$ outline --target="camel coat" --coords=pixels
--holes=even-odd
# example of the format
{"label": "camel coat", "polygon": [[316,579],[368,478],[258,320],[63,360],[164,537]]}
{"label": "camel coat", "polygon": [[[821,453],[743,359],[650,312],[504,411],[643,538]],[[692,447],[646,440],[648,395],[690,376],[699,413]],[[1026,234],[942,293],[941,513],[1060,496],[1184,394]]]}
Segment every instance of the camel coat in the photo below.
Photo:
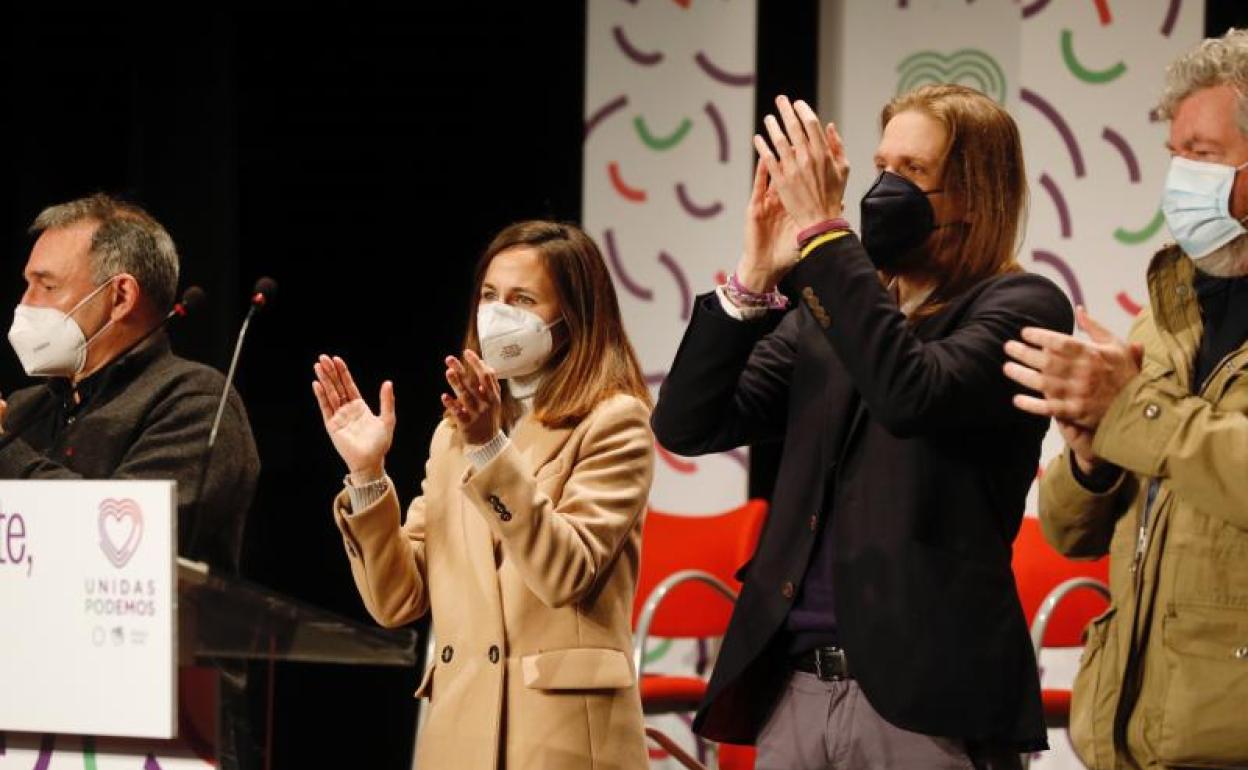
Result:
{"label": "camel coat", "polygon": [[434,432],[421,495],[412,502],[403,523],[393,487],[375,504],[352,514],[345,491],[333,505],[357,587],[370,614],[383,626],[405,625],[431,611],[438,656],[430,662],[416,695],[430,699],[429,714],[418,740],[417,759],[420,770],[564,770],[646,770],[641,704],[631,661],[631,614],[638,571],[642,520],[654,469],[648,407],[633,396],[616,395],[602,402],[574,428],[548,429],[528,415],[512,429],[509,446],[478,471],[465,456],[460,435],[445,420]]}

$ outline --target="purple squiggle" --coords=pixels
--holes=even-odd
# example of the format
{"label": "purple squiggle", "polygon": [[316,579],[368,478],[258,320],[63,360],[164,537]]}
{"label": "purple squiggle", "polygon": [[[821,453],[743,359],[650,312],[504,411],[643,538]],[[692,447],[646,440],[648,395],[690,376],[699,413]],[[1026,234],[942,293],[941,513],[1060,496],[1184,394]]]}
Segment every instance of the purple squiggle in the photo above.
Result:
{"label": "purple squiggle", "polygon": [[604,239],[610,264],[624,289],[634,296],[644,301],[651,301],[653,297],[653,291],[641,286],[634,281],[624,269],[617,250],[613,230],[607,229],[604,233]]}
{"label": "purple squiggle", "polygon": [[1040,12],[1049,4],[1050,0],[1034,0],[1036,1],[1026,6],[1022,10],[1022,17],[1026,19]]}
{"label": "purple squiggle", "polygon": [[1173,31],[1182,4],[1182,0],[1170,0],[1168,10],[1160,31],[1164,36],[1169,37]]}
{"label": "purple squiggle", "polygon": [[677,262],[665,251],[661,251],[658,256],[659,261],[672,275],[679,288],[681,299],[681,320],[689,320],[692,306],[691,292],[687,278]]}
{"label": "purple squiggle", "polygon": [[753,73],[741,74],[730,73],[714,64],[703,51],[699,51],[695,56],[695,60],[698,65],[710,78],[725,85],[737,87],[752,86],[755,82],[755,77]]}
{"label": "purple squiggle", "polygon": [[635,63],[641,66],[654,66],[661,62],[665,56],[659,51],[648,53],[637,48],[626,36],[622,27],[618,25],[612,28],[613,38],[623,54]]}
{"label": "purple squiggle", "polygon": [[627,106],[629,98],[625,95],[621,95],[605,104],[596,111],[586,120],[583,133],[583,141],[587,139],[592,131],[602,122],[612,114]]}
{"label": "purple squiggle", "polygon": [[1020,98],[1033,107],[1048,119],[1060,136],[1065,144],[1072,161],[1076,178],[1082,178],[1085,174],[1085,169],[1083,157],[1074,135],[1067,123],[1050,103],[1034,92],[1026,88],[1020,88]]}
{"label": "purple squiggle", "polygon": [[726,164],[729,160],[729,149],[728,134],[726,126],[722,116],[713,103],[707,102],[704,109],[714,128],[716,134],[719,152],[718,157],[720,164]]}
{"label": "purple squiggle", "polygon": [[1046,173],[1042,173],[1039,182],[1052,199],[1058,215],[1060,226],[1061,238],[1071,238],[1071,220],[1069,210],[1063,195],[1050,176]]}
{"label": "purple squiggle", "polygon": [[1051,266],[1060,273],[1067,284],[1074,305],[1084,305],[1084,297],[1079,283],[1073,271],[1066,262],[1055,254],[1042,250],[1034,250],[1032,254],[1034,260]]}
{"label": "purple squiggle", "polygon": [[719,214],[723,210],[723,206],[722,202],[717,201],[705,206],[701,206],[693,202],[689,197],[684,183],[678,183],[675,190],[679,202],[683,209],[691,216],[698,219],[704,219],[711,218]]}
{"label": "purple squiggle", "polygon": [[1139,164],[1134,152],[1124,137],[1108,126],[1103,129],[1102,138],[1113,146],[1122,156],[1127,168],[1130,183],[1138,183],[1141,177]]}

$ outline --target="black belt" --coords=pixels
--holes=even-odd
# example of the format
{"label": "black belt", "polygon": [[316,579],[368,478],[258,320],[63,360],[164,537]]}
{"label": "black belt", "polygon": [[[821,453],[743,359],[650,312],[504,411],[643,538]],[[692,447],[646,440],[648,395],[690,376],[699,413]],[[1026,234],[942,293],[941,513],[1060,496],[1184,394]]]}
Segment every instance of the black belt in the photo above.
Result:
{"label": "black belt", "polygon": [[841,648],[836,646],[820,646],[794,656],[790,660],[791,667],[795,670],[814,674],[820,679],[826,681],[838,681],[853,678],[847,663],[845,651]]}

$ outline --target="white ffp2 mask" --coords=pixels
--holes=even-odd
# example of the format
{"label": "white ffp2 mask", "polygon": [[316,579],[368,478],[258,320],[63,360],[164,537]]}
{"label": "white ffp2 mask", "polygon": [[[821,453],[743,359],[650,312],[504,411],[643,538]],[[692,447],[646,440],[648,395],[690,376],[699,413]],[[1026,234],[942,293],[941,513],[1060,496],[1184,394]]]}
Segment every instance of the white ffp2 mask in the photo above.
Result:
{"label": "white ffp2 mask", "polygon": [[[79,373],[85,365],[89,343],[78,323],[71,318],[72,314],[112,282],[108,280],[86,296],[67,313],[54,308],[20,304],[15,308],[14,319],[8,334],[10,343],[29,376],[59,377],[71,377]],[[113,324],[111,318],[91,339],[95,338]]]}
{"label": "white ffp2 mask", "polygon": [[535,372],[547,361],[553,348],[551,328],[563,319],[559,319],[549,324],[534,313],[497,301],[479,304],[477,315],[477,330],[483,361],[494,369],[500,379],[526,376]]}

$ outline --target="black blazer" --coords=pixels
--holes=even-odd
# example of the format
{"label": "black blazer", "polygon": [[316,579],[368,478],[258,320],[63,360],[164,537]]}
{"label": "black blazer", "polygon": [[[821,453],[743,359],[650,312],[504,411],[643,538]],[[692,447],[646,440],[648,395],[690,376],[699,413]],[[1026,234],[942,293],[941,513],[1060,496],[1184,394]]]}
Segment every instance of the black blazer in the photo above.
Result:
{"label": "black blazer", "polygon": [[694,728],[704,736],[727,742],[753,743],[787,678],[782,629],[823,527],[830,527],[838,634],[857,682],[876,710],[891,723],[909,730],[1034,750],[1047,747],[1037,671],[1011,568],[1011,552],[1049,421],[1024,414],[1010,403],[1015,390],[1003,373],[1003,344],[1029,325],[1070,332],[1074,320],[1069,302],[1055,284],[1037,275],[1017,273],[987,279],[912,326],[879,280],[857,237],[850,235],[823,245],[796,266],[789,278],[800,293],[799,307],[755,322],[730,319],[713,294],[701,296],[661,393],[651,422],[662,446],[687,456],[711,453],[771,438],[783,438],[783,453],[769,516],[754,557],[742,571],[744,584]]}

